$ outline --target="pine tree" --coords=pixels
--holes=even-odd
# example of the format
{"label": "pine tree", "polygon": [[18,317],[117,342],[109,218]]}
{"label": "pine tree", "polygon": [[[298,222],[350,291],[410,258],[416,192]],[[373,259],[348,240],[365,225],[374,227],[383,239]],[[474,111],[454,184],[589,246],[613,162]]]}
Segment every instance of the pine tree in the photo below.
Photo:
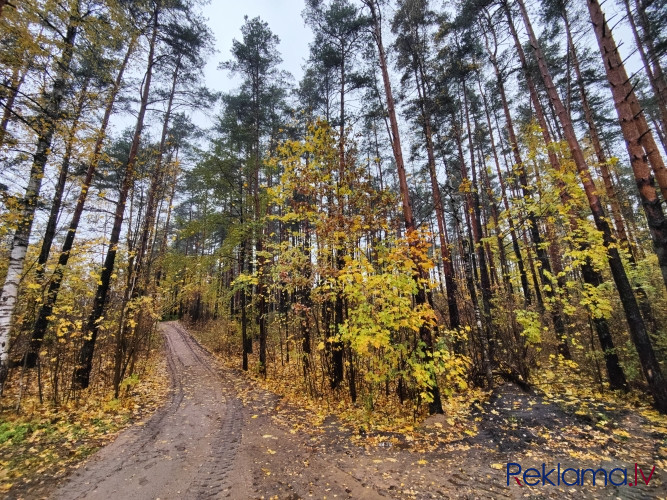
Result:
{"label": "pine tree", "polygon": [[258,282],[256,290],[257,300],[257,322],[259,326],[259,351],[260,371],[265,374],[266,368],[267,313],[266,258],[264,247],[265,236],[262,221],[265,215],[261,201],[261,175],[263,168],[263,140],[265,139],[267,118],[274,103],[275,97],[282,95],[275,91],[275,86],[280,84],[280,76],[277,67],[281,60],[277,47],[280,38],[273,34],[267,24],[259,18],[250,19],[246,18],[242,29],[243,41],[235,40],[232,49],[234,59],[223,64],[222,68],[241,75],[243,79],[241,94],[247,100],[249,108],[246,120],[246,133],[249,141],[252,166],[252,195],[254,211],[254,232],[256,267]]}

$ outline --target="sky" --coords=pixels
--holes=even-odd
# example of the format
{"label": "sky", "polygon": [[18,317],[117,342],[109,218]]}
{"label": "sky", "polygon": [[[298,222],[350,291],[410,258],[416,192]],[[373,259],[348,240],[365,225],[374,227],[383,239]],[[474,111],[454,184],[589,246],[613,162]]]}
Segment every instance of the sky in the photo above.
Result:
{"label": "sky", "polygon": [[298,82],[303,73],[302,68],[309,51],[308,46],[312,39],[312,32],[304,24],[301,13],[304,8],[304,0],[212,0],[203,10],[204,16],[208,18],[208,24],[215,36],[217,53],[211,58],[205,70],[206,84],[216,90],[229,91],[237,87],[240,82],[232,80],[226,71],[217,69],[219,63],[231,59],[230,51],[233,39],[241,39],[240,29],[244,22],[244,14],[251,18],[259,16],[263,20],[267,22],[272,32],[280,38],[279,50],[284,61],[280,68],[290,72]]}

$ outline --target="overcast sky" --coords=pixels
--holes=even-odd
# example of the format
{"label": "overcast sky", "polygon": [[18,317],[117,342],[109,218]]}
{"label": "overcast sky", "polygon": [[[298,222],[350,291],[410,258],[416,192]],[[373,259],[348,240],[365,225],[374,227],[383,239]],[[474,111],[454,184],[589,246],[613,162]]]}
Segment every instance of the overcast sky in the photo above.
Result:
{"label": "overcast sky", "polygon": [[240,29],[244,22],[245,14],[250,18],[258,17],[267,22],[272,32],[280,38],[279,48],[283,61],[281,68],[290,72],[298,82],[302,74],[302,66],[308,55],[308,46],[312,38],[312,34],[309,28],[305,27],[301,14],[304,7],[304,0],[212,0],[204,9],[204,15],[209,19],[208,23],[215,36],[217,53],[211,58],[206,69],[206,84],[216,90],[228,91],[238,87],[238,82],[231,81],[227,72],[217,69],[220,62],[231,59],[230,51],[233,39],[241,39]]}

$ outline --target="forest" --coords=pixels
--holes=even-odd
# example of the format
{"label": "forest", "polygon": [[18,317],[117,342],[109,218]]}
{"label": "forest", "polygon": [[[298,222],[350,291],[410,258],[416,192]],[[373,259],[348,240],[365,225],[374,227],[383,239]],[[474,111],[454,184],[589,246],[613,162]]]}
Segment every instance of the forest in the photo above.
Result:
{"label": "forest", "polygon": [[[4,415],[29,406],[63,413],[96,397],[117,402],[134,389],[160,352],[160,322],[178,320],[200,333],[197,340],[253,380],[290,391],[319,404],[363,409],[368,418],[406,414],[417,420],[447,411],[507,383],[559,397],[567,393],[667,412],[667,74],[667,5],[664,0],[455,0],[304,0],[301,20],[314,34],[299,79],[284,70],[279,38],[263,18],[246,16],[228,53],[215,53],[214,19],[204,17],[205,0],[0,0],[0,402]],[[218,79],[239,82],[234,90],[222,92],[203,72],[214,60]],[[203,115],[211,118],[212,127],[201,126]]]}

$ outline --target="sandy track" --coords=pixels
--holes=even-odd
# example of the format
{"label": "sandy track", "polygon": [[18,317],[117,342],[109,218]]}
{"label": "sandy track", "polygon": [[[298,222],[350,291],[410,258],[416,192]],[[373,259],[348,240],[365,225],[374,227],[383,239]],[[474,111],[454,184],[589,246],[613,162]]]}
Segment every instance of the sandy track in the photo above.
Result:
{"label": "sandy track", "polygon": [[103,449],[73,475],[55,494],[55,498],[70,499],[106,499],[115,498],[134,499],[203,498],[228,496],[233,489],[235,498],[244,498],[245,481],[242,474],[232,472],[235,457],[241,440],[242,406],[230,387],[212,367],[210,357],[178,323],[165,323],[162,327],[168,346],[167,358],[172,384],[171,400],[142,426],[137,426],[121,434],[116,441]]}

